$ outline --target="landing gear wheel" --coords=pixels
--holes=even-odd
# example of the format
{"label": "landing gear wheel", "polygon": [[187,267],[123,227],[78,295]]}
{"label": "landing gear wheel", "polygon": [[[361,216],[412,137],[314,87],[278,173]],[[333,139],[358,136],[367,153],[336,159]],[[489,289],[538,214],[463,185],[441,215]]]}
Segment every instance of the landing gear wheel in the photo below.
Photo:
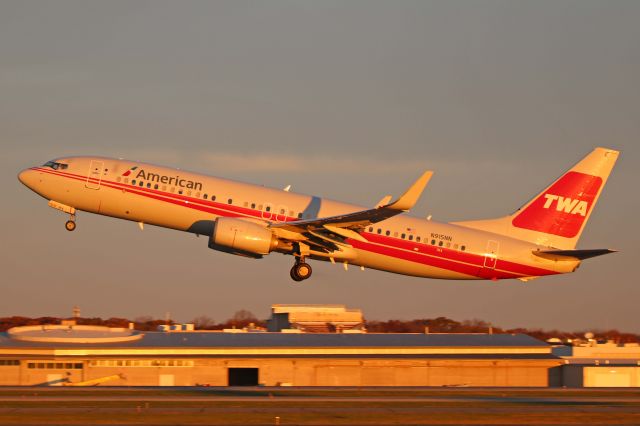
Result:
{"label": "landing gear wheel", "polygon": [[73,231],[76,229],[76,225],[75,221],[69,220],[65,223],[65,228],[69,231]]}
{"label": "landing gear wheel", "polygon": [[295,266],[291,268],[290,273],[291,278],[295,281],[298,282],[302,281],[302,278],[299,277],[296,272],[296,268]]}
{"label": "landing gear wheel", "polygon": [[308,264],[303,262],[299,262],[294,265],[291,270],[290,274],[292,279],[296,281],[300,281],[308,279],[312,273],[312,267]]}

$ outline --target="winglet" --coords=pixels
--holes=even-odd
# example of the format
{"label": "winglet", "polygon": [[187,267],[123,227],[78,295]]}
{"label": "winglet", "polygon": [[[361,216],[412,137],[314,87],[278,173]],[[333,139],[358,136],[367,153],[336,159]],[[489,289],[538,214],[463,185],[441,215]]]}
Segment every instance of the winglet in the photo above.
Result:
{"label": "winglet", "polygon": [[425,171],[405,192],[405,193],[392,203],[388,204],[382,207],[394,210],[408,211],[413,207],[424,190],[433,174],[433,171]]}
{"label": "winglet", "polygon": [[391,195],[386,195],[375,205],[375,209],[376,208],[382,207],[386,205],[391,201],[392,197]]}

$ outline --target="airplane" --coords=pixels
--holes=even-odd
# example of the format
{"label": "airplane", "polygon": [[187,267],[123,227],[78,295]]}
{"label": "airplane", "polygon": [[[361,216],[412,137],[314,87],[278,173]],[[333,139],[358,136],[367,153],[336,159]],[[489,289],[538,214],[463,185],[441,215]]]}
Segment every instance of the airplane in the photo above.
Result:
{"label": "airplane", "polygon": [[313,272],[308,259],[342,263],[345,269],[350,265],[412,276],[440,279],[477,280],[518,279],[525,282],[538,277],[574,272],[585,259],[614,252],[609,249],[576,249],[577,243],[619,155],[617,150],[598,147],[522,207],[510,215],[494,219],[444,223],[405,215],[415,204],[431,178],[433,172],[425,171],[396,201],[385,195],[373,209],[293,192],[289,188],[274,189],[141,162],[102,157],[78,156],[58,158],[20,172],[18,178],[24,185],[49,201],[48,205],[69,215],[65,228],[70,231],[76,229],[76,212],[83,211],[138,222],[141,229],[147,224],[208,236],[208,248],[251,258],[260,258],[272,252],[292,255],[295,262],[289,274],[294,281],[307,280]]}

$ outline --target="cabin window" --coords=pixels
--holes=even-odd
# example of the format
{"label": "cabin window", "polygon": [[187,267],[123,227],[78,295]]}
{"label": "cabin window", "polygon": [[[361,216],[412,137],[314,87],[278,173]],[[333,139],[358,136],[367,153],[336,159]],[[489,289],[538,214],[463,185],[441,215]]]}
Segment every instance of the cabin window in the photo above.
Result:
{"label": "cabin window", "polygon": [[182,195],[183,194],[183,190],[181,188],[178,192],[179,195]]}
{"label": "cabin window", "polygon": [[136,180],[135,179],[131,181],[132,186],[133,185],[136,185]]}
{"label": "cabin window", "polygon": [[431,240],[431,245],[435,245],[436,244],[436,240],[434,239]]}
{"label": "cabin window", "polygon": [[297,216],[299,220],[300,219],[301,219],[303,215],[301,211],[300,214],[299,212]]}
{"label": "cabin window", "polygon": [[402,233],[401,236],[402,239],[405,239],[406,235],[405,233]]}
{"label": "cabin window", "polygon": [[443,245],[443,241],[439,241],[438,246],[442,247]]}
{"label": "cabin window", "polygon": [[146,188],[151,188],[151,183],[148,182],[146,186],[148,187]]}
{"label": "cabin window", "polygon": [[144,186],[144,182],[140,181],[139,184],[140,187],[143,187]]}
{"label": "cabin window", "polygon": [[416,242],[420,242],[421,241],[421,237],[419,236],[416,237]]}
{"label": "cabin window", "polygon": [[453,250],[458,250],[458,246],[459,248],[458,244],[454,244],[453,248],[455,249]]}
{"label": "cabin window", "polygon": [[389,236],[390,235],[390,231],[388,230],[385,232],[386,236]]}
{"label": "cabin window", "polygon": [[369,233],[373,232],[373,227],[369,227],[368,233],[369,231]]}
{"label": "cabin window", "polygon": [[446,248],[450,248],[451,244],[452,243],[448,242],[446,244]]}
{"label": "cabin window", "polygon": [[398,232],[394,232],[393,236],[397,238],[398,236]]}
{"label": "cabin window", "polygon": [[461,247],[461,251],[465,251],[466,248],[463,244]]}
{"label": "cabin window", "polygon": [[251,209],[255,209],[256,205],[255,203],[251,203]]}
{"label": "cabin window", "polygon": [[234,201],[230,198],[229,200],[228,198],[228,204],[230,204],[230,206],[233,202]]}
{"label": "cabin window", "polygon": [[159,189],[159,185],[157,184],[155,184],[154,187],[154,189],[157,189],[155,190]]}
{"label": "cabin window", "polygon": [[272,211],[271,210],[271,207],[270,206],[266,206],[265,210],[268,212]]}
{"label": "cabin window", "polygon": [[383,229],[379,228],[377,230],[377,234],[381,234],[382,230]]}
{"label": "cabin window", "polygon": [[280,213],[278,214],[282,214],[281,215],[285,213],[285,209],[280,209]]}
{"label": "cabin window", "polygon": [[408,239],[410,240],[408,241],[412,241],[413,239],[413,235],[409,235]]}
{"label": "cabin window", "polygon": [[248,202],[245,201],[243,204],[244,207],[248,207]]}
{"label": "cabin window", "polygon": [[212,200],[210,201],[215,201],[216,200],[216,196],[214,195],[212,195],[210,199]]}
{"label": "cabin window", "polygon": [[205,194],[203,195],[203,199],[207,200],[208,196],[209,195]]}

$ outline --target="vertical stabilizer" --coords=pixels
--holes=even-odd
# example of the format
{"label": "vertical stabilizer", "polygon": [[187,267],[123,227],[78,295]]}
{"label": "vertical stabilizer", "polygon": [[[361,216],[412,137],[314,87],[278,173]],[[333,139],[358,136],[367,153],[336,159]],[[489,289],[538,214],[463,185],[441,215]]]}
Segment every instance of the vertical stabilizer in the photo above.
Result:
{"label": "vertical stabilizer", "polygon": [[594,208],[620,152],[611,149],[597,148],[589,154],[552,184],[513,214],[502,218],[477,221],[459,222],[455,224],[496,233],[546,246],[567,249],[574,248]]}

